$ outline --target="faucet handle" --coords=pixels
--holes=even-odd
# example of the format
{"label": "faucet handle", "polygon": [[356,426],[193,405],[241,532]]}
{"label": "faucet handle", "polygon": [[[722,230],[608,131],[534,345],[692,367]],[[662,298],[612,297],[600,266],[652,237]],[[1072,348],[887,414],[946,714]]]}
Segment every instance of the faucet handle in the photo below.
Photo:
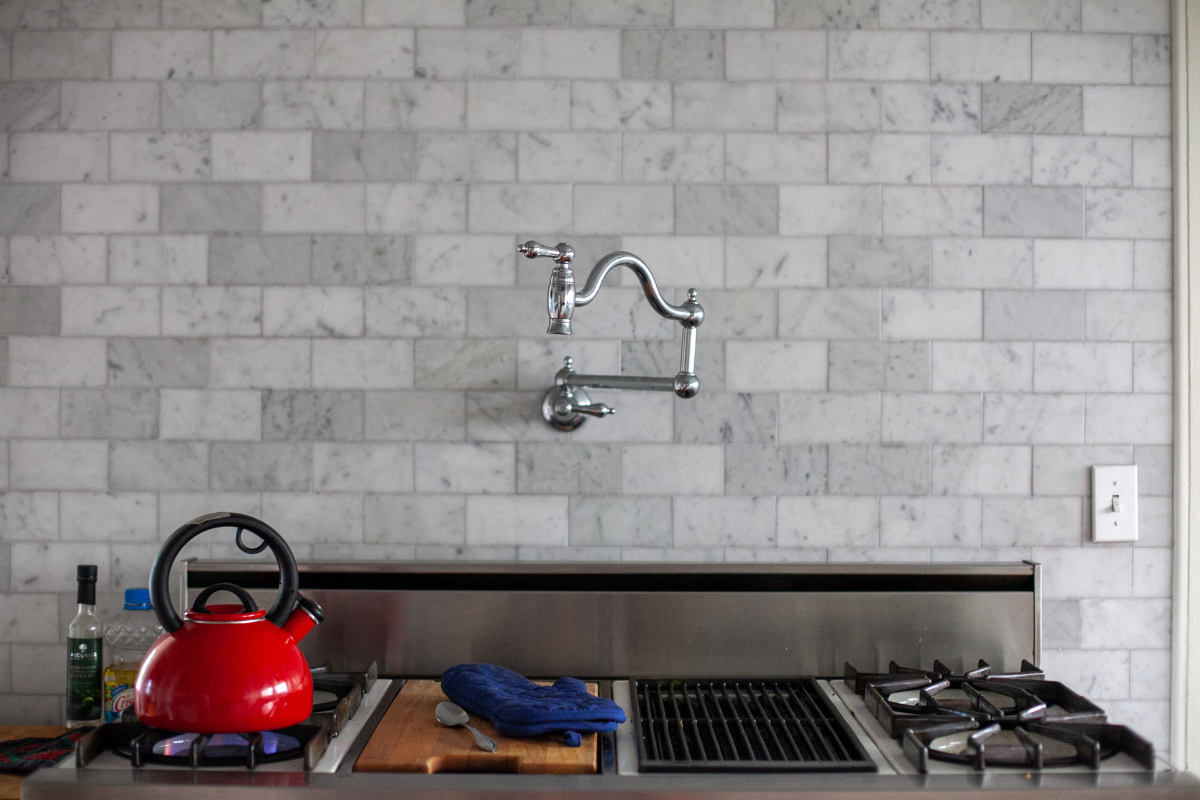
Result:
{"label": "faucet handle", "polygon": [[567,243],[558,243],[554,249],[532,240],[530,240],[518,246],[518,252],[531,259],[542,257],[553,258],[557,263],[568,264],[574,259],[574,249]]}

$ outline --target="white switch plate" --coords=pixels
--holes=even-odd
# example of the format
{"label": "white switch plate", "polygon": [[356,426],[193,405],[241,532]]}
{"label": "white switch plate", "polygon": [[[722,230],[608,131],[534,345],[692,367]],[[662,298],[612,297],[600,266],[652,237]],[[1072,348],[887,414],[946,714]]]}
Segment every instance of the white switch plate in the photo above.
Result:
{"label": "white switch plate", "polygon": [[1115,466],[1094,466],[1092,500],[1093,542],[1132,542],[1138,540],[1138,512],[1137,465],[1119,465]]}

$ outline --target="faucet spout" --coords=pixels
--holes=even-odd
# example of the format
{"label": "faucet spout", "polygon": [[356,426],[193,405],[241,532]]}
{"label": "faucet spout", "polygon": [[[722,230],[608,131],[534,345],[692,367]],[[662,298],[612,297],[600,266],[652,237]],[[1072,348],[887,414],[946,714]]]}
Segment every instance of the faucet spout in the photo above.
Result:
{"label": "faucet spout", "polygon": [[565,242],[551,248],[532,240],[518,246],[518,251],[529,258],[547,257],[555,260],[547,291],[548,333],[570,335],[571,319],[576,307],[587,305],[595,299],[607,274],[620,265],[634,272],[650,305],[661,316],[679,322],[684,329],[679,372],[673,377],[646,377],[619,375],[579,375],[575,373],[569,356],[556,376],[556,385],[547,392],[543,401],[543,417],[559,430],[571,430],[582,424],[587,416],[605,416],[616,411],[603,403],[591,403],[583,389],[589,388],[670,391],[682,398],[693,398],[699,391],[699,381],[695,373],[696,330],[703,321],[704,313],[694,288],[688,290],[686,301],[679,305],[670,304],[663,296],[649,268],[637,255],[618,250],[600,259],[592,269],[582,290],[577,292],[570,263],[574,256],[574,250]]}

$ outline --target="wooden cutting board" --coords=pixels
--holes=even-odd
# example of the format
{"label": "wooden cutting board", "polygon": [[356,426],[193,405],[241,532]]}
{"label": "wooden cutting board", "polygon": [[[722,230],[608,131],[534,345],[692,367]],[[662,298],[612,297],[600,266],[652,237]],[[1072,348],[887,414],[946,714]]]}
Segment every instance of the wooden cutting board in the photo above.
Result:
{"label": "wooden cutting board", "polygon": [[[470,732],[464,728],[443,726],[435,720],[435,705],[447,699],[436,680],[408,681],[394,700],[357,760],[354,770],[368,772],[413,772],[417,773],[468,772],[539,774],[584,774],[597,772],[597,734],[584,734],[581,746],[576,748],[564,745],[559,734],[520,738],[501,737],[488,721],[472,716],[471,724],[497,742],[498,752],[490,753],[477,747]],[[597,684],[588,683],[589,693],[597,694]]]}

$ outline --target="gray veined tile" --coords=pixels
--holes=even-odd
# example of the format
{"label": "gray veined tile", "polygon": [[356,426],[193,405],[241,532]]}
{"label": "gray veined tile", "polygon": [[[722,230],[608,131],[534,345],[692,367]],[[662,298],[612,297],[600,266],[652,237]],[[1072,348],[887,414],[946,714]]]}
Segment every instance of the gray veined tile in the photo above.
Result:
{"label": "gray veined tile", "polygon": [[819,495],[827,492],[827,447],[818,445],[773,445],[739,444],[727,447],[725,457],[725,491],[727,495]]}
{"label": "gray veined tile", "polygon": [[1081,87],[1075,86],[1027,84],[984,84],[982,88],[982,132],[1030,133],[1035,134],[1078,134],[1083,132],[1083,104]]}
{"label": "gray veined tile", "polygon": [[675,418],[675,440],[684,443],[772,443],[776,441],[777,396],[770,394],[760,394],[703,392],[692,399],[676,399],[677,411]]}

